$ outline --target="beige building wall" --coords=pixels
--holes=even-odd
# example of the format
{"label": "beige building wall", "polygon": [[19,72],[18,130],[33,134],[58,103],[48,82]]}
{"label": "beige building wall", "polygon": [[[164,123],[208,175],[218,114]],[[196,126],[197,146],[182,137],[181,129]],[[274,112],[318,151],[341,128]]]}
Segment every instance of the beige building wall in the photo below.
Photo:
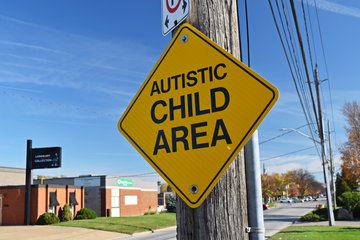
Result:
{"label": "beige building wall", "polygon": [[25,183],[26,170],[21,168],[20,168],[0,167],[0,186],[5,186],[20,185],[24,185]]}

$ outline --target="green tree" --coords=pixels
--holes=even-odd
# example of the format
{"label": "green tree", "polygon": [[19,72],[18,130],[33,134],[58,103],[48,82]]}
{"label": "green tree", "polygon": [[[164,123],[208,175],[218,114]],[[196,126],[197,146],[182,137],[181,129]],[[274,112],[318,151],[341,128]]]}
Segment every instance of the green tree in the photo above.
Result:
{"label": "green tree", "polygon": [[338,174],[337,172],[335,185],[336,189],[336,197],[338,202],[340,202],[340,196],[344,193],[350,191],[351,191],[351,189],[348,185],[347,183],[342,177],[339,173]]}
{"label": "green tree", "polygon": [[360,206],[360,192],[344,192],[339,198],[341,202],[342,206],[351,212],[353,212],[353,211],[356,207]]}
{"label": "green tree", "polygon": [[176,195],[170,195],[170,196],[167,201],[166,204],[166,208],[168,212],[176,212],[176,201],[177,203]]}

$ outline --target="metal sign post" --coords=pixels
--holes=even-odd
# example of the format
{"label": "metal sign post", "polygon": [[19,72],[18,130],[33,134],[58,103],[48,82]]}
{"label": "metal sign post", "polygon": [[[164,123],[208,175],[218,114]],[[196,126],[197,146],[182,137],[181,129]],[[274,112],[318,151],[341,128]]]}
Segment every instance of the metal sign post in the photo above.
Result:
{"label": "metal sign post", "polygon": [[61,167],[61,147],[36,148],[32,148],[32,140],[27,140],[26,163],[26,172],[25,195],[25,204],[24,225],[30,225],[31,207],[31,191],[32,173],[32,169],[56,168]]}
{"label": "metal sign post", "polygon": [[25,195],[25,211],[24,218],[25,216],[24,223],[26,225],[30,225],[30,219],[31,199],[31,189],[32,169],[32,140],[27,140],[26,168],[26,176]]}

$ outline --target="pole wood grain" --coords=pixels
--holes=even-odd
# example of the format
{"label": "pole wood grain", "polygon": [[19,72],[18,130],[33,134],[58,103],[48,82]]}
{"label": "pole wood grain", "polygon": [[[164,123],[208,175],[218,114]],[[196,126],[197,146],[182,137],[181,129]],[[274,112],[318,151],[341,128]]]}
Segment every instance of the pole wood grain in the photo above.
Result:
{"label": "pole wood grain", "polygon": [[[242,150],[237,156],[233,162],[204,202],[199,208],[193,209],[189,207],[178,197],[177,202],[177,240],[229,240],[248,239],[248,234],[244,232],[247,225],[247,203],[244,156]],[[187,21],[211,39],[238,59],[240,59],[239,36],[238,31],[237,4],[237,0],[190,0],[191,7]]]}

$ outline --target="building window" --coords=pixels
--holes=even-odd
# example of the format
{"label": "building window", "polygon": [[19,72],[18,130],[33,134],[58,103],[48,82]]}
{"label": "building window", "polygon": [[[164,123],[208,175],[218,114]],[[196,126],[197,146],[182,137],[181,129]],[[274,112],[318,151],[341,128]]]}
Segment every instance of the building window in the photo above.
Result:
{"label": "building window", "polygon": [[112,201],[111,199],[112,207],[113,208],[119,208],[119,199],[120,201],[119,196],[112,196]]}
{"label": "building window", "polygon": [[138,196],[134,195],[135,196],[125,196],[125,205],[137,205],[138,203]]}
{"label": "building window", "polygon": [[50,213],[52,213],[56,214],[56,207],[59,206],[58,200],[57,199],[56,192],[50,192],[49,210]]}
{"label": "building window", "polygon": [[73,216],[75,213],[75,206],[79,204],[78,203],[76,199],[75,192],[70,192],[69,198],[69,202],[70,210]]}

